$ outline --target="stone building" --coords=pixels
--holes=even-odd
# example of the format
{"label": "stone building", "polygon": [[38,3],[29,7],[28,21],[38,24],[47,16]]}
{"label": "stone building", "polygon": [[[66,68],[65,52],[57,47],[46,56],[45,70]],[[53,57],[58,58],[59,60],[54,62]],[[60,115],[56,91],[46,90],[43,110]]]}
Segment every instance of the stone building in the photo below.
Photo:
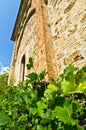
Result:
{"label": "stone building", "polygon": [[24,80],[27,73],[29,73],[26,67],[29,57],[32,57],[34,60],[34,70],[38,73],[42,70],[46,69],[48,72],[47,80],[51,78],[52,77],[56,78],[63,70],[68,64],[73,63],[78,66],[81,67],[86,64],[86,0],[21,0],[21,2],[18,14],[11,39],[15,42],[11,65],[10,75],[9,78],[9,83],[12,78],[14,78],[16,82],[17,83]]}

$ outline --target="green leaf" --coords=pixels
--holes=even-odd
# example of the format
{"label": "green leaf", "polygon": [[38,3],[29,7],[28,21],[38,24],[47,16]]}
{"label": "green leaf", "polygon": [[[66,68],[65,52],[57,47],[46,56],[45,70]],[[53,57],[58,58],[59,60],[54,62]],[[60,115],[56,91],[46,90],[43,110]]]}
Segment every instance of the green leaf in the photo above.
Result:
{"label": "green leaf", "polygon": [[27,77],[29,78],[28,81],[29,83],[33,83],[34,82],[38,79],[38,75],[34,72],[30,73]]}
{"label": "green leaf", "polygon": [[33,60],[30,56],[27,66],[26,64],[28,70],[30,70],[33,66]]}
{"label": "green leaf", "polygon": [[46,113],[45,114],[45,118],[50,119],[51,119],[52,111],[51,109],[47,109]]}
{"label": "green leaf", "polygon": [[10,123],[10,118],[6,115],[4,113],[0,113],[0,126],[2,126],[3,124],[3,126],[7,124],[9,121]]}
{"label": "green leaf", "polygon": [[75,73],[73,72],[76,72],[78,69],[78,67],[74,67],[74,65],[73,64],[69,64],[67,68],[66,66],[66,70],[65,68],[64,73],[65,76],[69,76],[70,73],[71,75]]}
{"label": "green leaf", "polygon": [[49,84],[47,87],[47,88],[44,93],[44,96],[47,97],[48,95],[54,93],[52,92],[57,92],[58,89],[57,86],[56,86],[53,84]]}
{"label": "green leaf", "polygon": [[64,79],[61,84],[61,87],[63,91],[63,93],[67,95],[68,94],[69,94],[73,93],[76,89],[76,87],[68,81],[67,81]]}
{"label": "green leaf", "polygon": [[36,108],[30,108],[30,112],[33,116],[34,115],[38,112],[38,109]]}
{"label": "green leaf", "polygon": [[37,125],[37,130],[47,130],[47,127],[45,125],[44,127],[41,125]]}
{"label": "green leaf", "polygon": [[42,118],[44,114],[44,110],[42,109],[38,109],[38,116],[40,116]]}
{"label": "green leaf", "polygon": [[39,79],[41,80],[45,78],[43,77],[45,77],[47,73],[46,70],[43,70],[39,75]]}
{"label": "green leaf", "polygon": [[22,114],[18,119],[17,123],[18,123],[22,121],[27,121],[27,119],[28,115],[26,114]]}
{"label": "green leaf", "polygon": [[54,86],[58,86],[57,85],[56,81],[52,78],[51,79],[50,84],[53,84]]}
{"label": "green leaf", "polygon": [[52,130],[52,126],[50,125],[48,125],[48,130]]}
{"label": "green leaf", "polygon": [[86,81],[84,81],[77,86],[74,86],[73,83],[72,85],[70,81],[67,81],[64,79],[61,84],[61,88],[62,88],[64,94],[67,95],[75,93],[84,93],[86,90]]}
{"label": "green leaf", "polygon": [[44,113],[44,109],[47,108],[46,104],[44,102],[40,101],[39,101],[35,104],[37,104],[38,110],[38,115],[41,117],[43,117]]}
{"label": "green leaf", "polygon": [[67,109],[64,108],[60,106],[59,106],[55,107],[55,108],[53,112],[53,116],[57,118],[59,119],[57,120],[64,122],[64,124],[66,124],[74,126],[76,123],[76,121],[72,118],[67,110]]}
{"label": "green leaf", "polygon": [[64,109],[65,107],[65,111],[66,109],[68,113],[70,117],[71,117],[71,116],[73,112],[73,103],[66,99],[64,102],[63,107]]}
{"label": "green leaf", "polygon": [[35,124],[38,124],[39,120],[37,118],[35,121]]}
{"label": "green leaf", "polygon": [[76,91],[74,92],[79,93],[84,93],[86,90],[86,81],[85,81],[81,83],[80,83],[76,89]]}
{"label": "green leaf", "polygon": [[41,124],[51,123],[50,122],[52,119],[52,110],[51,109],[47,109],[45,113],[44,112],[41,122]]}
{"label": "green leaf", "polygon": [[46,104],[44,102],[40,101],[39,101],[35,104],[37,104],[38,109],[43,109],[47,108]]}

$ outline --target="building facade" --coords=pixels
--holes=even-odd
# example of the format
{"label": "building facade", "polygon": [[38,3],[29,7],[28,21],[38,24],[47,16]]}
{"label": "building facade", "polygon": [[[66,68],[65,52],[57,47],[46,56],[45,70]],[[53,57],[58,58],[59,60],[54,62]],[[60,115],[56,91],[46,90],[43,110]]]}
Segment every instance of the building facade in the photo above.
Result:
{"label": "building facade", "polygon": [[14,28],[12,36],[12,40],[15,42],[11,65],[10,70],[9,81],[9,83],[13,77],[17,83],[24,80],[25,79],[27,74],[29,73],[26,67],[29,58],[32,57],[34,60],[34,66],[33,71],[35,71],[38,73],[45,69],[48,71],[48,75],[45,80],[49,80],[52,77],[57,78],[58,76],[64,69],[68,64],[73,63],[77,66],[81,67],[85,65],[86,65],[86,0],[21,0],[21,2],[18,14]]}

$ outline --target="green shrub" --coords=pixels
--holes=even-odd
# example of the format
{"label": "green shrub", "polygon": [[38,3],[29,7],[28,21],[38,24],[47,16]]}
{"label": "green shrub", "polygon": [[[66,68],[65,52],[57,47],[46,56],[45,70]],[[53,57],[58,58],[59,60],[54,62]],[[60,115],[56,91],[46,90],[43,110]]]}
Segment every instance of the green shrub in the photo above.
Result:
{"label": "green shrub", "polygon": [[[53,80],[52,78],[50,83],[43,82],[43,78],[48,73],[44,70],[39,74],[33,72],[27,75],[27,80],[18,84],[17,86],[10,86],[6,85],[5,90],[3,95],[0,95],[0,130],[85,130],[86,128],[86,77],[86,66],[81,69],[75,67],[71,64],[65,69],[63,74],[58,77],[57,81]],[[33,65],[33,61],[34,60],[30,59],[28,64],[27,65],[28,69],[29,69],[34,66]]]}

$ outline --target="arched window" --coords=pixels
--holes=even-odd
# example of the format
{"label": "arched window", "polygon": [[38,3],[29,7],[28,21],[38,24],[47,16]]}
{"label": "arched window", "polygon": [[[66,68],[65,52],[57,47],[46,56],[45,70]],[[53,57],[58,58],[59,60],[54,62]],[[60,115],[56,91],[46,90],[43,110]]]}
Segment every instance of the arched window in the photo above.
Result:
{"label": "arched window", "polygon": [[21,61],[21,68],[20,72],[21,74],[20,73],[21,77],[21,81],[24,81],[25,73],[25,55],[23,55]]}

